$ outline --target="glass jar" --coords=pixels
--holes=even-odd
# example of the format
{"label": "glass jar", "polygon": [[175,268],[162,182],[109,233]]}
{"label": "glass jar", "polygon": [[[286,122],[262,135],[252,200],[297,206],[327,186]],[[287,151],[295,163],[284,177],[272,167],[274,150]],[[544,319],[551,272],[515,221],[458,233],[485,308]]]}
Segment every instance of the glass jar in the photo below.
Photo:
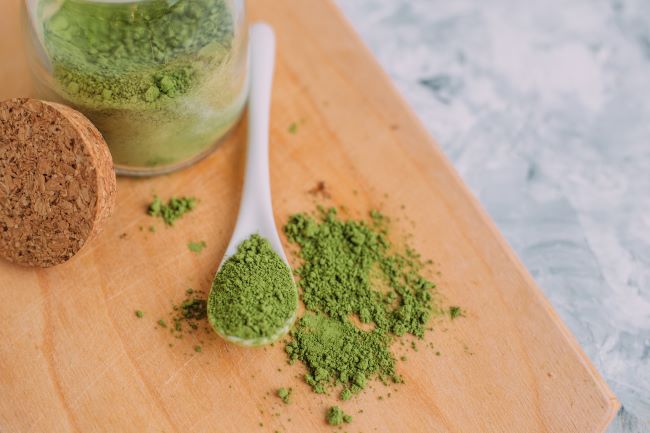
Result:
{"label": "glass jar", "polygon": [[246,100],[247,82],[248,35],[244,0],[24,0],[32,66],[41,98],[65,103],[84,113],[101,131],[110,148],[118,174],[147,175],[166,173],[186,166],[209,154],[240,117]]}

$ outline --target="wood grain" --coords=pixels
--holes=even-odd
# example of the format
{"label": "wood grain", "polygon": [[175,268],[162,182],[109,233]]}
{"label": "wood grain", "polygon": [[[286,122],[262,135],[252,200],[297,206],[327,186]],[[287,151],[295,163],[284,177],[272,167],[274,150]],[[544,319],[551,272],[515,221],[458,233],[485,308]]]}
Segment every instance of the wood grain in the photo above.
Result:
{"label": "wood grain", "polygon": [[[408,353],[408,360],[398,366],[407,383],[389,388],[379,385],[341,406],[355,418],[347,430],[354,432],[603,432],[619,404],[496,229],[332,3],[313,0],[251,0],[251,16],[271,22],[277,30],[279,55],[273,100],[271,143],[272,184],[277,221],[284,222],[291,213],[312,209],[315,199],[305,192],[323,179],[332,197],[328,203],[346,206],[356,217],[377,206],[393,217],[395,239],[414,233],[413,245],[436,263],[438,284],[445,303],[462,305],[468,314],[451,325],[442,320],[426,339],[436,347]],[[314,395],[300,379],[301,366],[286,366],[282,348],[246,349],[229,345],[213,335],[205,339],[202,353],[193,353],[194,339],[175,340],[153,325],[190,286],[206,290],[227,243],[236,216],[243,168],[243,127],[212,156],[184,172],[147,180],[119,179],[117,211],[103,234],[68,263],[49,270],[31,270],[0,262],[0,428],[1,433],[56,432],[304,432],[333,431],[324,422],[324,411],[337,397]],[[24,53],[19,44],[18,0],[7,0],[0,7],[0,98],[32,95]],[[193,194],[201,198],[200,206],[171,229],[138,230],[153,223],[144,210],[154,192],[163,196]],[[281,385],[294,387],[294,402],[287,407],[270,394]],[[206,240],[208,248],[199,255],[187,251],[187,241]],[[289,134],[288,125],[298,120],[298,133]],[[145,318],[136,319],[134,309],[144,310]]]}

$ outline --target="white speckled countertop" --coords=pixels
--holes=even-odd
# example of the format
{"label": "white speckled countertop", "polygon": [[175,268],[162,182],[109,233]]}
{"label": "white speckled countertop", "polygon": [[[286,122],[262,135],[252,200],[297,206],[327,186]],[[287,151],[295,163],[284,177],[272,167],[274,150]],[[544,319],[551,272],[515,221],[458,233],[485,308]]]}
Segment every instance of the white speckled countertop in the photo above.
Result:
{"label": "white speckled countertop", "polygon": [[611,433],[650,432],[650,0],[551,0],[542,2],[510,0],[454,0],[336,0],[350,20],[504,234],[621,401],[623,407],[609,429]]}

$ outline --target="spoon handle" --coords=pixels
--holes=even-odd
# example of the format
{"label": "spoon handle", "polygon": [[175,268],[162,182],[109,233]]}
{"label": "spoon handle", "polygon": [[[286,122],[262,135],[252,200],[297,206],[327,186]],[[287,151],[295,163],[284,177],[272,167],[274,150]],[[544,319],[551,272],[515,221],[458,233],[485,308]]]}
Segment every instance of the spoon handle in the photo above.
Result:
{"label": "spoon handle", "polygon": [[[275,224],[272,207],[269,168],[269,134],[271,95],[275,57],[275,36],[271,27],[264,23],[258,23],[250,27],[250,83],[248,109],[248,141],[246,163],[246,169],[237,225],[233,234],[235,242],[231,242],[229,249],[235,249],[237,244],[251,235],[251,228],[257,227],[262,235],[268,239],[276,251],[283,252]],[[228,256],[235,251],[227,251]]]}
{"label": "spoon handle", "polygon": [[[251,27],[250,34],[250,90],[248,108],[248,138],[247,159],[244,188],[244,199],[250,199],[264,208],[260,211],[272,211],[269,169],[269,137],[271,94],[275,56],[275,37],[272,29],[268,24],[258,23]],[[253,209],[257,206],[253,203],[249,203]]]}

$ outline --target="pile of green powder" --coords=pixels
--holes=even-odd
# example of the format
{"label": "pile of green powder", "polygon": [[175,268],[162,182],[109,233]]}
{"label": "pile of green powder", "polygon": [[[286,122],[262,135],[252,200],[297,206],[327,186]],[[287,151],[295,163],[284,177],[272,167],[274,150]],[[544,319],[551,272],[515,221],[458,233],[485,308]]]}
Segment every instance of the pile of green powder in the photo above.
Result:
{"label": "pile of green powder", "polygon": [[289,404],[291,400],[292,388],[286,388],[282,387],[277,390],[277,395],[285,404]]}
{"label": "pile of green powder", "polygon": [[333,386],[341,386],[341,399],[346,400],[366,386],[368,380],[377,378],[383,381],[402,382],[395,369],[395,358],[389,349],[393,339],[409,334],[421,338],[433,311],[432,289],[436,286],[421,274],[424,264],[413,250],[406,248],[404,252],[396,252],[387,238],[387,220],[377,212],[371,213],[371,222],[338,219],[336,209],[320,210],[319,219],[303,213],[291,217],[284,229],[289,240],[298,245],[303,263],[297,270],[307,312],[298,322],[285,349],[291,362],[300,361],[307,367],[306,381],[316,393],[325,393]]}
{"label": "pile of green powder", "polygon": [[334,426],[338,426],[344,423],[349,423],[352,421],[352,417],[349,415],[344,413],[344,411],[337,406],[332,406],[327,412],[326,416],[326,420],[328,424]]}
{"label": "pile of green powder", "polygon": [[398,383],[400,379],[395,370],[395,362],[389,348],[389,339],[385,331],[378,329],[363,331],[348,320],[337,320],[322,314],[307,314],[301,318],[292,333],[292,340],[285,348],[291,360],[301,360],[309,369],[305,379],[315,392],[324,394],[331,383],[341,383],[344,388],[341,394],[342,399],[346,400],[365,387],[368,379],[377,376],[384,380],[390,379]]}
{"label": "pile of green powder", "polygon": [[179,198],[173,197],[165,204],[158,196],[154,196],[154,199],[148,208],[148,215],[162,218],[166,225],[172,226],[176,220],[192,210],[196,207],[197,200],[192,197],[183,197]]}
{"label": "pile of green powder", "polygon": [[272,248],[269,241],[255,234],[239,245],[236,253],[225,261],[214,280],[208,300],[208,318],[213,327],[221,334],[252,341],[276,338],[279,330],[283,329],[294,316],[297,305],[297,292],[290,269]]}

